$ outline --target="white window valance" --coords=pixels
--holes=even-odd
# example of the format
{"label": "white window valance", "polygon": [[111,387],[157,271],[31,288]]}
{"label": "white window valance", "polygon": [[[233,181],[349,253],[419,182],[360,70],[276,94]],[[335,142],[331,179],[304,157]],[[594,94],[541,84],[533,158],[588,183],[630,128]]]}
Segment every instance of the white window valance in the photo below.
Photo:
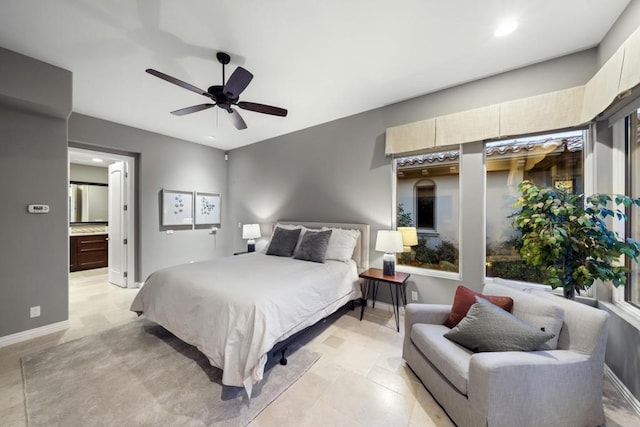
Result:
{"label": "white window valance", "polygon": [[415,151],[433,147],[435,146],[435,119],[429,119],[421,121],[415,122],[400,126],[388,128],[386,132],[386,142],[385,147],[386,154]]}
{"label": "white window valance", "polygon": [[398,154],[422,150],[438,146],[449,145],[535,133],[584,125],[606,110],[626,93],[640,85],[640,29],[639,27],[585,85],[465,111],[429,119],[387,129],[386,154]]}
{"label": "white window valance", "polygon": [[513,136],[573,127],[581,124],[581,116],[584,93],[584,85],[572,88],[508,102],[500,104],[500,137]]}
{"label": "white window valance", "polygon": [[488,106],[438,117],[435,119],[436,123],[436,146],[452,145],[472,141],[477,141],[492,138],[499,133],[500,109],[498,104]]}

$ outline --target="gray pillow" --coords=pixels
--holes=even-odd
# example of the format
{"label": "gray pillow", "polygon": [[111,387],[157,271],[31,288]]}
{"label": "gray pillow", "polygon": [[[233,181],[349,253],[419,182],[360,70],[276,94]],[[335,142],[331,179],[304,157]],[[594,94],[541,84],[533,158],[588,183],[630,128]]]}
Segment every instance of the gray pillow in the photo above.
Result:
{"label": "gray pillow", "polygon": [[553,337],[554,333],[546,332],[517,318],[511,314],[484,299],[476,297],[476,303],[472,305],[467,314],[454,328],[443,335],[447,338],[474,352],[528,351],[534,350]]}
{"label": "gray pillow", "polygon": [[331,230],[315,232],[311,231],[306,231],[302,238],[301,243],[294,257],[296,259],[310,261],[320,263],[324,263],[330,237],[333,231]]}
{"label": "gray pillow", "polygon": [[296,246],[301,229],[300,228],[288,230],[277,226],[273,234],[271,241],[267,250],[266,255],[270,255],[287,257],[291,257]]}

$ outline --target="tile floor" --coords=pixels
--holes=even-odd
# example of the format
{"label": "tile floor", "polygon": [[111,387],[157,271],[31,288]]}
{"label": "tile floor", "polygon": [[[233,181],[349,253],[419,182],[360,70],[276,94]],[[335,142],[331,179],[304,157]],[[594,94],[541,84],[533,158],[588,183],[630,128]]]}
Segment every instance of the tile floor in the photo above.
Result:
{"label": "tile floor", "polygon": [[[324,326],[318,333],[310,337],[307,346],[322,355],[316,364],[298,381],[272,403],[251,423],[250,427],[291,426],[453,426],[451,421],[401,359],[401,351],[403,331],[396,333],[392,311],[378,307],[374,310],[369,307],[362,322],[358,320],[359,310],[349,312]],[[132,321],[137,317],[127,309],[137,290],[123,289],[106,283],[106,269],[70,273],[70,326],[68,330],[0,349],[0,426],[25,426],[25,414],[20,359],[23,355]],[[605,382],[607,426],[623,426],[640,425],[640,418],[627,408],[611,386]]]}

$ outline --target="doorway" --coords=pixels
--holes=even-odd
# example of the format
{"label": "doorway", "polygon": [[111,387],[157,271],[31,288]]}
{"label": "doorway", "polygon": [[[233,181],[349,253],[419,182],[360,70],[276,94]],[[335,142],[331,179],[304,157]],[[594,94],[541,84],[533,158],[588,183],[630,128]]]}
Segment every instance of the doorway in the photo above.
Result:
{"label": "doorway", "polygon": [[[74,260],[74,250],[79,258],[84,257],[88,259],[79,269],[92,268],[91,262],[96,262],[96,266],[107,267],[109,283],[126,288],[136,288],[135,275],[135,202],[136,198],[135,173],[135,158],[127,155],[70,146],[68,149],[70,190],[69,197],[70,253],[72,267]],[[89,191],[94,187],[104,187],[99,200],[89,192],[85,195],[72,188],[72,182],[85,184]],[[88,241],[81,247],[74,248],[74,244],[78,245],[77,240]],[[92,210],[103,212],[102,216],[96,217]],[[94,236],[93,239],[86,236]]]}

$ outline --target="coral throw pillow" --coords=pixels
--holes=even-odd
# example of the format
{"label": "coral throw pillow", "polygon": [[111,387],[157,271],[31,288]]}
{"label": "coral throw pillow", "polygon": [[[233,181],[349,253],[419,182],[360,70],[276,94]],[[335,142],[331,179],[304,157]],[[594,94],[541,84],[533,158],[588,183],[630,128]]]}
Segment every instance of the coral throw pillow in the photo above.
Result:
{"label": "coral throw pillow", "polygon": [[470,308],[476,301],[476,296],[485,299],[506,311],[511,313],[513,306],[513,299],[509,297],[503,296],[484,295],[463,286],[458,286],[455,295],[454,300],[449,318],[445,321],[444,325],[450,328],[455,327],[466,315]]}

